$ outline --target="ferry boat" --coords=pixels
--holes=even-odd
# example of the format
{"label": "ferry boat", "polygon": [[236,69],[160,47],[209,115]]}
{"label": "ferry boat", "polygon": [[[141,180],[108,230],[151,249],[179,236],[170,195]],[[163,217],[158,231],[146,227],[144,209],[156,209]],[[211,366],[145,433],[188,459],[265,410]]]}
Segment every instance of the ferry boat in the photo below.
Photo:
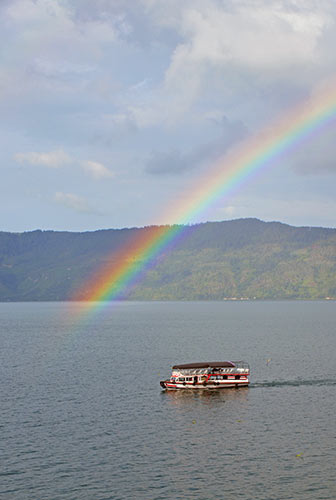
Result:
{"label": "ferry boat", "polygon": [[205,362],[176,365],[172,367],[172,374],[169,380],[160,381],[161,387],[166,390],[173,390],[188,389],[192,390],[201,389],[212,389],[233,388],[244,387],[248,386],[249,382],[250,369],[248,364],[244,361],[223,361],[221,362]]}

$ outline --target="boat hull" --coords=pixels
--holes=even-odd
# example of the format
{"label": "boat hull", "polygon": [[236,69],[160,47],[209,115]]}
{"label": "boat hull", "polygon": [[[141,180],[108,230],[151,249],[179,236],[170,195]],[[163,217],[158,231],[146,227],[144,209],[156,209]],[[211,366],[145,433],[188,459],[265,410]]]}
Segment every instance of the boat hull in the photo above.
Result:
{"label": "boat hull", "polygon": [[189,383],[174,383],[170,381],[166,380],[167,381],[160,381],[161,387],[165,390],[205,390],[203,389],[209,390],[209,389],[213,390],[217,390],[233,388],[248,387],[249,383],[249,380],[239,381],[226,381],[215,383],[195,383],[197,384]]}

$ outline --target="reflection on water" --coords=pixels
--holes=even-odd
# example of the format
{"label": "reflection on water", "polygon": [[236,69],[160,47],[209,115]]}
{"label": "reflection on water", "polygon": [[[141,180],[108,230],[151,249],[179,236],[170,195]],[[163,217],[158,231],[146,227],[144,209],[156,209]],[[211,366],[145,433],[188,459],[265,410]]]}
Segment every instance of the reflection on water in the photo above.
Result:
{"label": "reflection on water", "polygon": [[221,405],[227,402],[239,401],[240,403],[248,400],[248,387],[242,387],[238,389],[232,388],[219,390],[217,389],[202,389],[192,390],[188,389],[161,391],[162,398],[166,398],[166,402],[167,402],[173,405],[178,405],[182,406],[187,405],[193,405],[198,402],[211,406],[216,407],[217,405]]}

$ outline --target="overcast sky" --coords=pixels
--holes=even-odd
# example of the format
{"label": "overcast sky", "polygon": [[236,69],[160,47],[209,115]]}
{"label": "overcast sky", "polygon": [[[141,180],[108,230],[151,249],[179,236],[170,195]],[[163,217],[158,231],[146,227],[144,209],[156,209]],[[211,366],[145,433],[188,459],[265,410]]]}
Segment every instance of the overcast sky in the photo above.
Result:
{"label": "overcast sky", "polygon": [[[305,99],[336,74],[336,1],[330,0],[0,0],[1,46],[0,87],[0,135],[1,139],[0,230],[23,231],[35,229],[78,230],[147,225],[175,221],[158,219],[158,215],[183,198],[198,177],[202,177],[220,157],[274,120],[279,114]],[[235,195],[225,198],[198,217],[198,221],[254,217],[297,225],[336,227],[336,126],[330,126],[299,149],[241,187]]]}

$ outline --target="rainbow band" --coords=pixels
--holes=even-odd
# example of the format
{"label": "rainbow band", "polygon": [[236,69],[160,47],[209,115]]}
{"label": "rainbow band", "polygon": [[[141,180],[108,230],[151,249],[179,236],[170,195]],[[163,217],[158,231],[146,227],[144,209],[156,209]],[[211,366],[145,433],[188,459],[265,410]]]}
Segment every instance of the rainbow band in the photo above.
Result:
{"label": "rainbow band", "polygon": [[105,301],[112,301],[122,298],[133,284],[139,281],[146,271],[154,262],[161,252],[176,240],[185,230],[184,224],[194,221],[195,217],[219,199],[233,193],[255,173],[268,167],[283,154],[300,145],[302,141],[333,123],[336,117],[336,94],[334,84],[332,89],[321,93],[299,107],[294,109],[272,125],[228,154],[225,158],[219,161],[190,189],[188,197],[182,203],[162,216],[162,218],[176,221],[176,225],[145,228],[124,247],[110,256],[110,263],[102,267],[75,295],[73,300],[83,299],[96,304],[88,305],[89,309],[98,309],[104,305]]}

